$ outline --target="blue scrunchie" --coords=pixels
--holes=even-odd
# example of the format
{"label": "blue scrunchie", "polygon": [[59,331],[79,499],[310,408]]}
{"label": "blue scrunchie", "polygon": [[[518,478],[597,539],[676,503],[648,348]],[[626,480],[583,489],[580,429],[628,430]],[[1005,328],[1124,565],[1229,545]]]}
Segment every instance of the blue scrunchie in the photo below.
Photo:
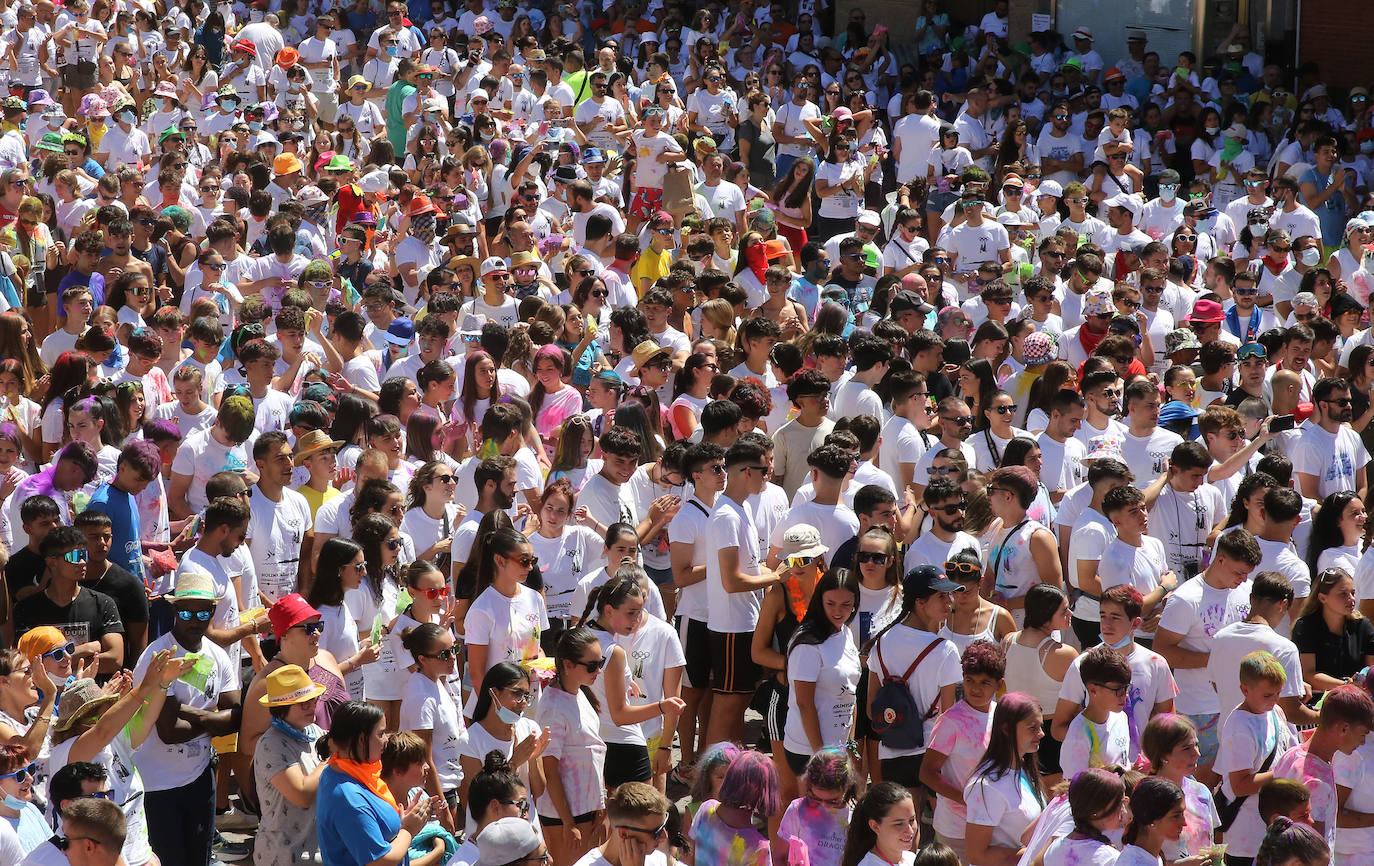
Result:
{"label": "blue scrunchie", "polygon": [[425,825],[413,839],[409,851],[409,856],[413,861],[428,854],[432,848],[432,839],[439,838],[444,841],[444,851],[438,866],[444,866],[455,854],[458,848],[458,843],[456,838],[436,822],[432,821]]}

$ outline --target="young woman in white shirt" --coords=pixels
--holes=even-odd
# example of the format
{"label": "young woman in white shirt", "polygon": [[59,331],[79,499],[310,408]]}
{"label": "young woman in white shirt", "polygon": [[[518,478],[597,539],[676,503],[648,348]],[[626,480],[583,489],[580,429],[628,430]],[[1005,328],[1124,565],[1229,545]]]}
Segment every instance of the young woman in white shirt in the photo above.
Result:
{"label": "young woman in white shirt", "polygon": [[912,866],[917,858],[911,849],[916,837],[918,817],[910,791],[902,785],[886,781],[871,785],[856,806],[839,866]]}
{"label": "young woman in white shirt", "polygon": [[1043,856],[1043,866],[1113,866],[1119,854],[1107,835],[1120,830],[1128,808],[1122,778],[1115,772],[1101,768],[1088,768],[1079,772],[1070,783],[1069,802],[1073,819],[1073,831],[1050,844]]}
{"label": "young woman in white shirt", "polygon": [[1123,835],[1123,847],[1116,861],[1116,866],[1163,866],[1162,852],[1167,842],[1179,840],[1186,823],[1186,816],[1183,790],[1173,782],[1157,776],[1148,776],[1138,782],[1130,794],[1131,819]]}
{"label": "young woman in white shirt", "polygon": [[[548,743],[550,733],[547,728],[541,729],[530,715],[532,693],[529,674],[520,665],[501,661],[491,667],[482,681],[465,740],[459,746],[463,777],[460,785],[461,801],[471,806],[476,800],[468,795],[478,775],[487,764],[487,757],[493,750],[504,754],[508,769],[517,775],[527,790],[544,790],[541,762],[536,757]],[[468,808],[466,828],[469,839],[474,836],[482,819],[478,810]],[[538,827],[538,814],[530,796],[527,818]]]}
{"label": "young woman in white shirt", "polygon": [[[450,833],[462,828],[462,817],[458,814],[459,786],[462,776],[458,745],[467,736],[461,713],[461,685],[455,674],[457,651],[449,624],[424,623],[402,631],[402,644],[414,660],[414,671],[407,682],[401,704],[400,729],[410,731],[426,743],[429,755],[429,771],[426,775],[427,792],[435,801],[435,815]],[[433,574],[443,580],[436,569]]]}
{"label": "young woman in white shirt", "polygon": [[1032,696],[1013,692],[1004,696],[995,708],[987,749],[963,789],[967,812],[966,849],[969,866],[993,866],[1014,860],[1025,843],[1024,836],[1044,809],[1047,799],[1043,790],[1037,762],[1039,743],[1044,735],[1042,709]]}

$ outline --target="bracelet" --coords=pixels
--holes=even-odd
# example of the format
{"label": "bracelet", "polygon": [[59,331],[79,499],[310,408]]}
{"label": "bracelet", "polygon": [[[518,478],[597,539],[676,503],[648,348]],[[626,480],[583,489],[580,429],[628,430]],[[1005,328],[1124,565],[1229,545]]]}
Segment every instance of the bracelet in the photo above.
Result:
{"label": "bracelet", "polygon": [[673,749],[669,746],[659,746],[658,751],[668,752],[671,753]]}

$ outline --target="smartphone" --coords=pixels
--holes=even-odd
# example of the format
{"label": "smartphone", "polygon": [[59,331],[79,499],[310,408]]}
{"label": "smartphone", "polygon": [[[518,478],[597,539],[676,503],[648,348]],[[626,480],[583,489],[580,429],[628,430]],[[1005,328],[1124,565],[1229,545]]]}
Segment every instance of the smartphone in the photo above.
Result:
{"label": "smartphone", "polygon": [[1271,433],[1283,432],[1294,429],[1295,425],[1295,416],[1292,414],[1278,415],[1270,422],[1269,429]]}

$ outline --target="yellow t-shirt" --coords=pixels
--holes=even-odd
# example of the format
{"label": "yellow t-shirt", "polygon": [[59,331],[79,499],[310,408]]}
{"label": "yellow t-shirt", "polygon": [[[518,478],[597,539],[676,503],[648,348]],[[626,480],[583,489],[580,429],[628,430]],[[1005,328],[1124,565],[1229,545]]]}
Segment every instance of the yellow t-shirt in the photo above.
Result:
{"label": "yellow t-shirt", "polygon": [[650,285],[668,273],[673,261],[672,253],[666,250],[660,253],[656,253],[651,249],[646,249],[640,255],[636,263],[629,273],[637,295],[642,297],[643,293],[640,289],[642,279],[648,279]]}
{"label": "yellow t-shirt", "polygon": [[337,496],[341,495],[341,491],[331,485],[323,492],[315,490],[307,484],[302,484],[297,490],[306,500],[310,508],[312,523],[320,507],[326,502]]}

